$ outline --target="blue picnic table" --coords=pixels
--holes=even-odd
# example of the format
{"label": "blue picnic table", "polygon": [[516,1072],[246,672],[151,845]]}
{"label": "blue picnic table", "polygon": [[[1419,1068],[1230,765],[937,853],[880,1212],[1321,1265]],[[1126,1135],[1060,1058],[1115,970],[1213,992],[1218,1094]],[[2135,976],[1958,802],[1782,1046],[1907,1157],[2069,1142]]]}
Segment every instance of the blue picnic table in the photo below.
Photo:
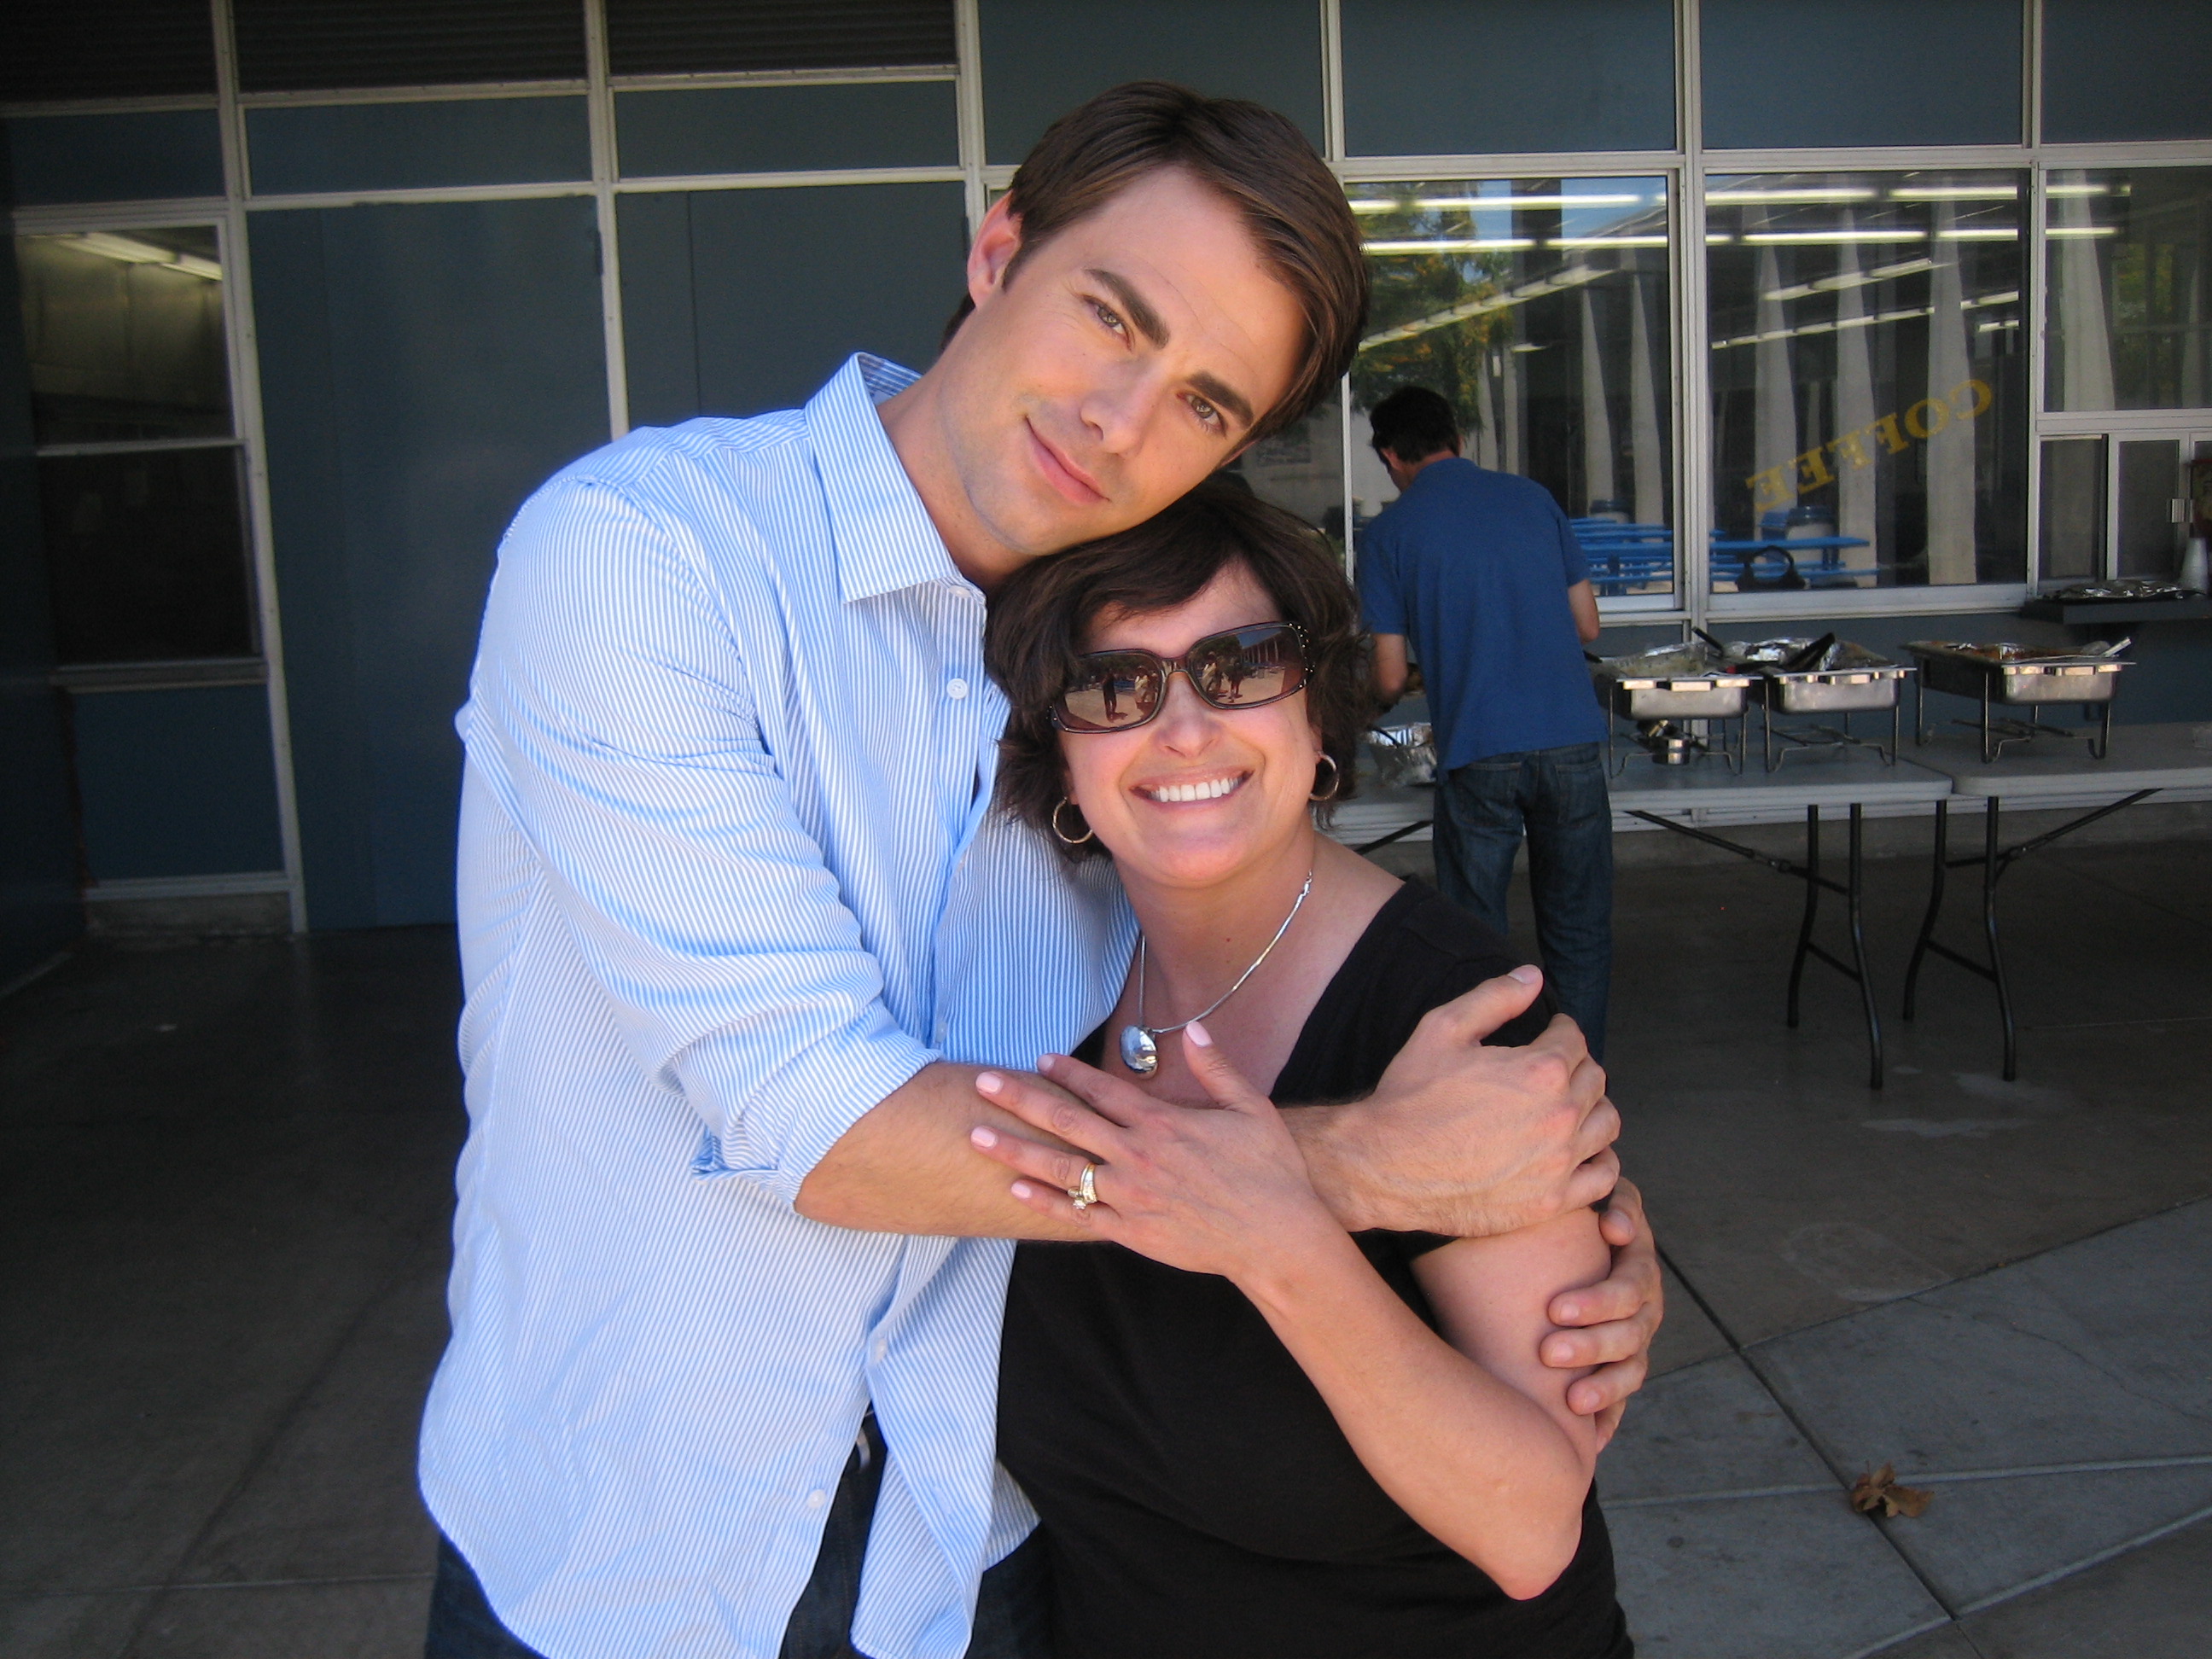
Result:
{"label": "blue picnic table", "polygon": [[[1778,535],[1749,539],[1729,538],[1718,531],[1713,532],[1710,550],[1711,579],[1741,586],[1774,586],[1799,576],[1812,588],[1854,585],[1864,573],[1844,566],[1841,556],[1844,549],[1869,545],[1865,538],[1841,536],[1786,538]],[[1674,561],[1674,536],[1671,526],[1600,519],[1577,519],[1569,520],[1584,554],[1595,589],[1601,596],[1616,596],[1672,578]],[[1798,562],[1808,552],[1820,555],[1808,568]]]}

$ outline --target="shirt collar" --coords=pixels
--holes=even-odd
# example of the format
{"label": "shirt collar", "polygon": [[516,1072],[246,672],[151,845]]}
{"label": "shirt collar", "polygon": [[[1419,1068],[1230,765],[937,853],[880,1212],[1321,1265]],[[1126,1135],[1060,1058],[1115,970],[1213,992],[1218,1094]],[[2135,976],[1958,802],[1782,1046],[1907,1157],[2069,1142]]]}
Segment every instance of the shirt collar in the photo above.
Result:
{"label": "shirt collar", "polygon": [[932,581],[963,580],[890,442],[874,406],[915,383],[916,373],[869,354],[855,354],[805,405],[805,417],[825,495],[842,600],[847,604]]}

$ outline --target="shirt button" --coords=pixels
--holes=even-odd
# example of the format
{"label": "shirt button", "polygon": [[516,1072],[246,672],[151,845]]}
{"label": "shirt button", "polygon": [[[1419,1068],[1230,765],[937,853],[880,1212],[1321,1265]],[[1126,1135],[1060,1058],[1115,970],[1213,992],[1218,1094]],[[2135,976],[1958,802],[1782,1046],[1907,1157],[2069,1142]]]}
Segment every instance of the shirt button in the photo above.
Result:
{"label": "shirt button", "polygon": [[889,1346],[887,1340],[879,1338],[873,1345],[872,1352],[874,1360],[879,1364],[887,1359]]}
{"label": "shirt button", "polygon": [[823,1507],[829,1500],[827,1492],[817,1489],[808,1493],[805,1500],[806,1507],[811,1510],[818,1510]]}
{"label": "shirt button", "polygon": [[955,701],[964,699],[969,694],[969,688],[966,679],[956,677],[948,681],[945,690],[947,697]]}

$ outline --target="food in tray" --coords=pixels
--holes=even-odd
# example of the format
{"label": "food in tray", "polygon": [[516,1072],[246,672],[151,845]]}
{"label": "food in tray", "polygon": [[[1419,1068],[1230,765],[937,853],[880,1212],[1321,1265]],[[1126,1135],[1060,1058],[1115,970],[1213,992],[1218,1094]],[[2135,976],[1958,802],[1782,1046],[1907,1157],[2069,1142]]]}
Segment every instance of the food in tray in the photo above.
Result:
{"label": "food in tray", "polygon": [[1729,641],[1727,647],[1730,660],[1742,667],[1778,671],[1785,665],[1796,665],[1789,672],[1824,673],[1896,667],[1894,661],[1854,642],[1833,640],[1811,663],[1798,663],[1817,641],[1807,637],[1788,637],[1751,642]]}
{"label": "food in tray", "polygon": [[2124,640],[2115,642],[2094,640],[2081,647],[2038,646],[2015,642],[1972,642],[1922,641],[1906,642],[1905,649],[1911,652],[1963,657],[1993,664],[2060,663],[2110,659],[2131,641]]}
{"label": "food in tray", "polygon": [[2198,597],[2196,590],[2164,580],[2136,578],[2121,578],[2077,584],[2042,596],[2061,603],[2083,603],[2107,601],[2181,600]]}
{"label": "food in tray", "polygon": [[1604,672],[1617,678],[1663,678],[1726,674],[1729,667],[1716,652],[1702,643],[1688,642],[1600,660]]}

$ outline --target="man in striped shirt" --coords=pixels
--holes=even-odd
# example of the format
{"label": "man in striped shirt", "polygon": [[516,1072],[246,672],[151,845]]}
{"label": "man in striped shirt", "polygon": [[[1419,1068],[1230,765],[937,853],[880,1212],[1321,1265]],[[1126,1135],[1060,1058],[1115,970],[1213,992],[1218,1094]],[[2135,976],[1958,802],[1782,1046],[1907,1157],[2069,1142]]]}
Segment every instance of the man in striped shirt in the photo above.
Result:
{"label": "man in striped shirt", "polygon": [[[425,1413],[422,1482],[445,1537],[428,1653],[994,1659],[1041,1652],[1030,1510],[992,1457],[995,1352],[1011,1238],[1053,1236],[968,1139],[978,1122],[1023,1133],[978,1095],[978,1077],[1068,1049],[1113,1006],[1134,938],[1130,915],[1101,863],[1076,874],[989,805],[1004,701],[980,670],[984,594],[1024,562],[1140,521],[1328,393],[1357,344],[1366,291],[1358,233],[1334,179],[1290,123],[1260,108],[1141,83],[1104,94],[1054,126],[981,225],[968,262],[969,310],[927,374],[856,357],[801,411],[635,433],[558,474],[524,507],[502,545],[461,729],[467,746],[459,882],[470,1137],[459,1168],[451,1343]],[[1414,1039],[1387,1085],[1357,1111],[1290,1113],[1322,1194],[1349,1226],[1492,1234],[1601,1198],[1617,1175],[1602,1075],[1565,1020],[1530,1049],[1481,1049],[1473,1040],[1526,1007],[1534,988],[1499,980]],[[1638,1384],[1659,1309],[1656,1261],[1626,1188],[1609,1217],[1616,1276],[1555,1306],[1550,1363],[1600,1368],[1575,1385],[1577,1409],[1611,1411]]]}

